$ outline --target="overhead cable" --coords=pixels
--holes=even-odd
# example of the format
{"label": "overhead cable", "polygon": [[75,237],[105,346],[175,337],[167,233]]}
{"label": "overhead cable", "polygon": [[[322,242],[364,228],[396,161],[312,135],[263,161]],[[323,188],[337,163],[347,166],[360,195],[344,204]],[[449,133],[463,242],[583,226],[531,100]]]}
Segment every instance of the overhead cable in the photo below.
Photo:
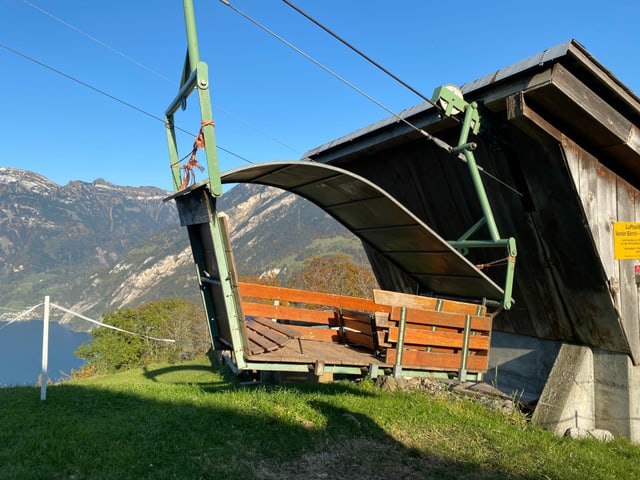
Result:
{"label": "overhead cable", "polygon": [[288,41],[255,19],[231,4],[228,0],[219,0],[240,15],[299,54],[355,91],[391,115],[399,121],[410,127],[449,152],[453,149],[451,146],[433,136],[424,130],[414,125],[374,98],[352,83]]}
{"label": "overhead cable", "polygon": [[[20,320],[26,317],[34,310],[42,305],[42,303],[41,303],[34,306],[30,307],[23,311],[15,317],[1,326],[0,325],[0,330],[1,330],[14,323],[15,322]],[[8,310],[10,309],[7,309],[3,308],[3,309]]]}
{"label": "overhead cable", "polygon": [[[0,47],[12,53],[70,80],[123,105],[147,116],[166,125],[165,119],[155,115],[145,110],[115,96],[107,92],[77,78],[36,59],[27,55],[4,44],[0,43]],[[217,145],[218,149],[250,164],[255,163],[250,160],[229,150]],[[194,137],[197,135],[181,127],[173,125],[175,129]]]}
{"label": "overhead cable", "polygon": [[66,27],[85,37],[103,47],[118,55],[141,68],[158,77],[170,83],[175,83],[165,76],[156,71],[124,53],[94,37],[89,34],[40,7],[26,0],[21,0],[27,5]]}
{"label": "overhead cable", "polygon": [[288,0],[281,0],[286,4],[336,39],[363,58],[367,61],[399,83],[421,98],[428,103],[441,110],[441,106],[436,103],[416,89],[404,81],[387,69],[349,42],[308,14]]}
{"label": "overhead cable", "polygon": [[[92,41],[104,48],[118,55],[131,63],[176,87],[176,82],[171,80],[167,77],[141,62],[117,49],[103,41],[87,33],[86,32],[27,0],[22,0],[25,4],[64,26],[70,29]],[[284,142],[278,139],[245,121],[239,118],[218,104],[215,104],[216,109],[223,112],[248,128],[255,131],[295,153],[299,154],[301,153]],[[247,160],[232,153],[231,154],[246,161]],[[221,148],[224,151],[229,152]]]}
{"label": "overhead cable", "polygon": [[[444,141],[434,136],[412,123],[389,108],[341,76],[270,29],[255,19],[233,5],[227,0],[219,0],[224,4],[246,19],[302,56],[352,89],[373,103],[387,112],[395,118],[423,136],[440,148],[451,154],[453,147]],[[515,193],[522,196],[516,189],[488,172],[482,166],[477,165],[478,170]],[[466,157],[461,153],[455,156],[462,161],[467,163]]]}

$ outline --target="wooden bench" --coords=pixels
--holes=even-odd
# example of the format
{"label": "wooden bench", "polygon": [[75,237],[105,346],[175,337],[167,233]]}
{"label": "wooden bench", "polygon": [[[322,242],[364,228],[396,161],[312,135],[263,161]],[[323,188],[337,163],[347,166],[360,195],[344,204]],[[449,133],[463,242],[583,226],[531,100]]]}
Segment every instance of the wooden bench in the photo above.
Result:
{"label": "wooden bench", "polygon": [[364,348],[382,359],[385,365],[405,368],[446,372],[453,371],[482,373],[487,370],[492,322],[492,316],[483,305],[378,290],[374,290],[375,301],[366,299],[279,287],[240,283],[238,287],[245,316],[248,348],[251,354],[273,351],[294,340],[298,340],[301,354],[303,340],[314,340]]}
{"label": "wooden bench", "polygon": [[286,288],[245,283],[240,282],[238,286],[244,315],[248,318],[262,317],[277,322],[298,333],[301,339],[327,341],[362,346],[375,351],[378,336],[371,321],[377,311],[390,312],[391,308],[378,306],[371,300],[361,298]]}
{"label": "wooden bench", "polygon": [[[440,371],[458,371],[463,369],[468,372],[483,372],[487,371],[492,318],[484,306],[462,302],[451,301],[385,291],[375,290],[374,295],[376,302],[390,306],[391,310],[388,320],[386,362],[390,364],[398,364],[398,357],[400,354],[400,366],[410,368],[417,368]],[[400,339],[400,330],[404,328],[404,337]],[[404,308],[404,327],[401,325]]]}
{"label": "wooden bench", "polygon": [[297,331],[290,329],[271,320],[261,317],[255,317],[246,322],[247,344],[250,353],[253,355],[275,350],[281,348],[291,340],[300,339],[300,335]]}

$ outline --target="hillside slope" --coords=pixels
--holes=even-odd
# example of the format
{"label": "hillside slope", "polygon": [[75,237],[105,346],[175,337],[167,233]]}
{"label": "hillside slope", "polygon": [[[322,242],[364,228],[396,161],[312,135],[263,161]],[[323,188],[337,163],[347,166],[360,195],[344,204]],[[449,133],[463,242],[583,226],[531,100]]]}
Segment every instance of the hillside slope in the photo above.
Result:
{"label": "hillside slope", "polygon": [[165,192],[154,187],[119,187],[99,179],[91,183],[75,182],[60,186],[35,173],[9,168],[0,168],[0,297],[4,307],[21,308],[41,300],[45,294],[54,296],[61,301],[76,297],[83,290],[91,273],[112,267],[124,254],[144,239],[177,223],[177,215],[174,209],[162,202]]}

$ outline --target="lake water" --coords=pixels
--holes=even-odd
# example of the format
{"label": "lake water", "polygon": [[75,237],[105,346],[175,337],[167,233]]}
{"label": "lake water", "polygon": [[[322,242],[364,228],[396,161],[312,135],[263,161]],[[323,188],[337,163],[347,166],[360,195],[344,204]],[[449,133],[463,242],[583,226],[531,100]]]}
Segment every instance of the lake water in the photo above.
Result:
{"label": "lake water", "polygon": [[[17,385],[35,385],[42,370],[42,343],[43,321],[20,321],[9,324],[0,321],[0,386]],[[62,372],[70,375],[71,369],[79,369],[85,362],[74,355],[75,349],[90,338],[89,333],[80,333],[74,332],[67,327],[56,322],[50,322],[49,331],[48,377],[54,382],[66,378]]]}

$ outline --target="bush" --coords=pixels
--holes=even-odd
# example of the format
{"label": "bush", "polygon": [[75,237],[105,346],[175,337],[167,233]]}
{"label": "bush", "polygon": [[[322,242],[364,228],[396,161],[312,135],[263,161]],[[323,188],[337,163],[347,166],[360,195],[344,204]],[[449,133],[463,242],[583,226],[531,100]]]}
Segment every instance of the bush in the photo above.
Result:
{"label": "bush", "polygon": [[[97,328],[91,334],[91,339],[80,346],[74,353],[86,361],[89,368],[95,369],[96,373],[110,373],[152,363],[173,363],[194,358],[207,352],[211,343],[202,307],[192,302],[178,299],[172,299],[147,303],[135,308],[128,308],[106,313],[103,319],[103,323],[136,333],[145,337],[132,335],[106,328]],[[175,342],[162,342],[150,339],[149,337],[175,340]]]}
{"label": "bush", "polygon": [[336,254],[318,257],[314,256],[306,258],[302,266],[293,276],[290,287],[306,290],[365,298],[372,298],[372,290],[379,287],[372,271],[356,265],[346,254]]}

